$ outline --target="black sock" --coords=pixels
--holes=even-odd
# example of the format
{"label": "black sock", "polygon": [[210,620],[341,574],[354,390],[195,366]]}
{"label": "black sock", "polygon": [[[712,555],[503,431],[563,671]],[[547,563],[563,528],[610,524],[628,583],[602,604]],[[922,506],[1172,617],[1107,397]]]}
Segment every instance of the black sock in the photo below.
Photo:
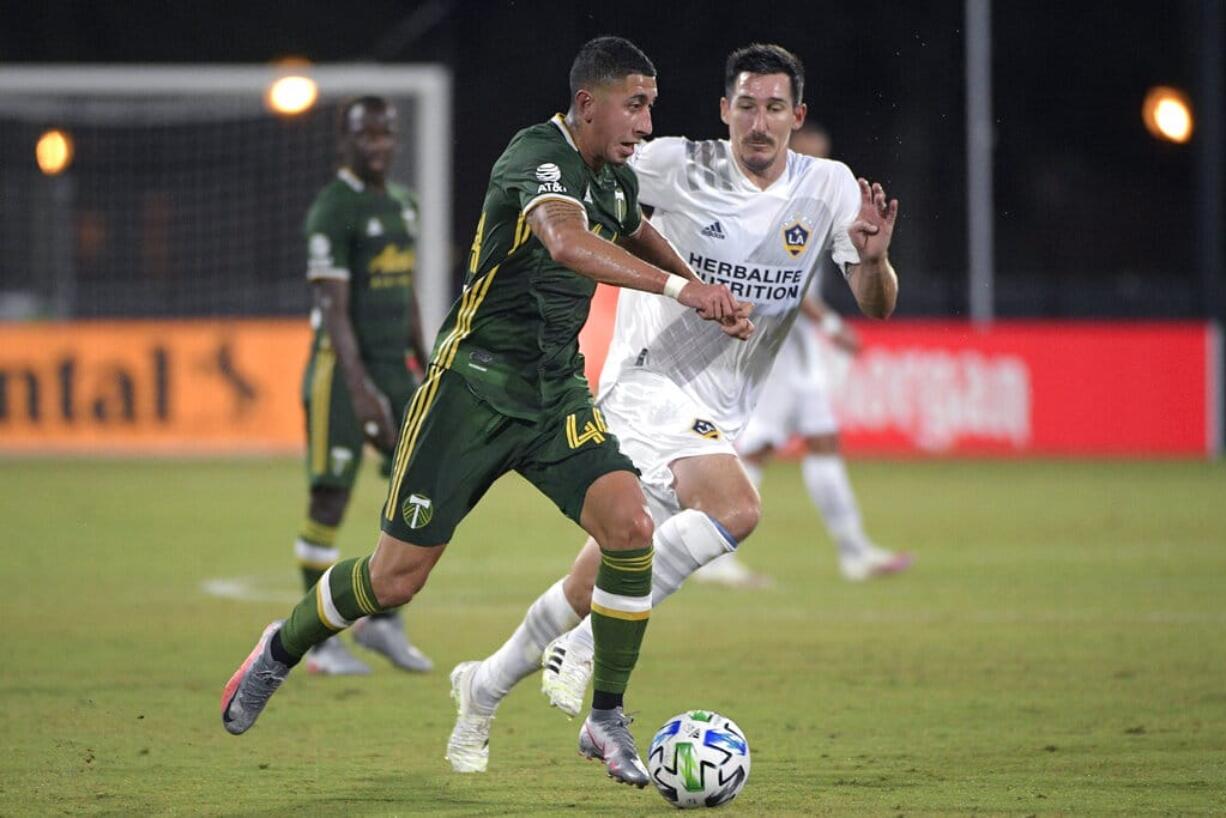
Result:
{"label": "black sock", "polygon": [[594,689],[592,703],[593,710],[609,710],[623,706],[623,693],[613,693]]}
{"label": "black sock", "polygon": [[292,668],[300,661],[301,657],[294,657],[285,649],[281,641],[281,634],[279,628],[270,639],[270,651],[273,658],[280,663]]}

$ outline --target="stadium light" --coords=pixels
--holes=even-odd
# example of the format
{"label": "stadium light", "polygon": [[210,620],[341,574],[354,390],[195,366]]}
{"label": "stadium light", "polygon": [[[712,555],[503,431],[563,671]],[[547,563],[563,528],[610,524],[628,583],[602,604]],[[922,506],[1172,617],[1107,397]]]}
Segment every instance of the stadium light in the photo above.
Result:
{"label": "stadium light", "polygon": [[69,134],[57,129],[45,131],[36,143],[35,152],[36,161],[40,169],[45,175],[52,176],[60,174],[68,168],[72,161],[74,150],[73,142]]}
{"label": "stadium light", "polygon": [[1150,89],[1145,98],[1142,111],[1144,124],[1151,134],[1157,138],[1181,144],[1189,140],[1193,130],[1193,118],[1190,103],[1187,96],[1180,90],[1165,86],[1157,86]]}
{"label": "stadium light", "polygon": [[294,116],[309,110],[318,99],[318,87],[314,80],[308,77],[299,75],[282,76],[270,85],[266,94],[266,103],[270,110],[279,115]]}

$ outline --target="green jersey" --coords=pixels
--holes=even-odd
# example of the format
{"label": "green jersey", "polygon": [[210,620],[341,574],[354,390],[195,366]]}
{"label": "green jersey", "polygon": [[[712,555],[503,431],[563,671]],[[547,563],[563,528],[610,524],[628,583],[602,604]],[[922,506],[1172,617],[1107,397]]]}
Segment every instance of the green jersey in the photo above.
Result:
{"label": "green jersey", "polygon": [[470,256],[463,294],[452,308],[437,336],[432,363],[460,374],[474,393],[505,415],[532,420],[573,400],[591,400],[577,338],[587,318],[596,283],[554,261],[527,224],[527,215],[537,204],[550,199],[571,200],[585,209],[589,230],[610,241],[637,231],[641,223],[637,180],[631,168],[605,163],[598,172],[584,162],[560,114],[551,120],[517,132],[493,168]]}
{"label": "green jersey", "polygon": [[[388,181],[385,192],[371,190],[346,168],[318,194],[306,217],[305,230],[308,252],[308,280],[335,279],[350,282],[349,314],[363,361],[403,361],[410,344],[411,301],[415,256],[417,209],[415,200],[406,188]],[[312,325],[315,331],[314,350],[327,341],[319,316],[312,313]]]}

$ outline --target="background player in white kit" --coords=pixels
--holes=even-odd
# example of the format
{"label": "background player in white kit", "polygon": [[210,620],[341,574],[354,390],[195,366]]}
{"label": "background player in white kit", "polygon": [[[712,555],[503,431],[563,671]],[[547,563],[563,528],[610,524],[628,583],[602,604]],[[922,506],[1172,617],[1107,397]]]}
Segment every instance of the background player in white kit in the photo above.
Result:
{"label": "background player in white kit", "polygon": [[[753,303],[754,335],[744,342],[707,329],[697,315],[662,298],[663,306],[620,293],[615,329],[597,400],[607,425],[639,471],[655,527],[652,607],[671,595],[698,567],[733,549],[756,527],[760,514],[759,498],[730,442],[741,431],[824,252],[829,248],[865,314],[885,319],[894,309],[898,280],[886,256],[899,206],[878,185],[855,179],[844,164],[788,152],[789,135],[804,123],[803,68],[798,58],[777,45],[751,45],[728,56],[721,113],[731,139],[698,142],[662,137],[639,149],[635,163],[642,202],[655,207],[652,222],[705,281],[725,283],[738,301]],[[548,644],[545,685],[552,702],[571,715],[578,712],[591,670],[591,625],[579,619],[591,609],[607,610],[600,591],[592,591],[601,552],[589,539],[568,574],[537,599],[512,637],[488,659],[461,663],[451,672],[452,692],[460,711],[446,751],[455,771],[484,771],[488,763],[488,736],[495,708],[515,683],[537,669],[542,649]]]}
{"label": "background player in white kit", "polygon": [[[853,330],[820,298],[822,269],[818,270],[800,312],[777,357],[748,424],[736,440],[736,448],[754,485],[760,488],[763,469],[773,454],[794,436],[802,437],[804,448],[801,470],[806,489],[822,517],[837,551],[840,571],[847,580],[860,581],[905,570],[914,561],[908,553],[893,553],[874,544],[864,531],[860,512],[840,450],[839,427],[831,402],[837,379],[828,356],[853,355],[859,351],[859,340]],[[744,588],[765,587],[771,580],[747,567],[735,553],[729,553],[703,566],[693,577],[697,581]],[[792,151],[822,159],[830,156],[830,137],[823,127],[808,122],[789,140]],[[819,327],[834,350],[823,349],[817,335]]]}

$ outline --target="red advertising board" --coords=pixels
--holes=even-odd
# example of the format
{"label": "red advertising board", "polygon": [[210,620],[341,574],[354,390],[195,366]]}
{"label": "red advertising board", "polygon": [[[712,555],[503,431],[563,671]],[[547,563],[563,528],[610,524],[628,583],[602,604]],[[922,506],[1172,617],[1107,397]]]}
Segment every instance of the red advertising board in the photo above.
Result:
{"label": "red advertising board", "polygon": [[[1200,456],[1218,451],[1221,394],[1218,332],[1204,323],[1002,322],[980,329],[962,321],[857,321],[866,349],[845,367],[834,394],[846,451],[859,454],[985,456]],[[310,338],[305,320],[236,320],[232,321],[149,321],[0,324],[0,452],[155,453],[262,451],[300,452],[304,440],[299,384]],[[612,330],[617,292],[601,287],[581,339],[593,383],[597,382]]]}
{"label": "red advertising board", "polygon": [[[851,453],[891,455],[1023,456],[1030,455],[1109,456],[1202,456],[1216,451],[1219,440],[1220,394],[1217,332],[1206,323],[1002,321],[981,329],[966,322],[893,320],[886,322],[856,321],[865,349],[847,368],[834,393],[845,449]],[[605,358],[616,300],[615,293],[602,288],[582,340],[593,383]]]}

